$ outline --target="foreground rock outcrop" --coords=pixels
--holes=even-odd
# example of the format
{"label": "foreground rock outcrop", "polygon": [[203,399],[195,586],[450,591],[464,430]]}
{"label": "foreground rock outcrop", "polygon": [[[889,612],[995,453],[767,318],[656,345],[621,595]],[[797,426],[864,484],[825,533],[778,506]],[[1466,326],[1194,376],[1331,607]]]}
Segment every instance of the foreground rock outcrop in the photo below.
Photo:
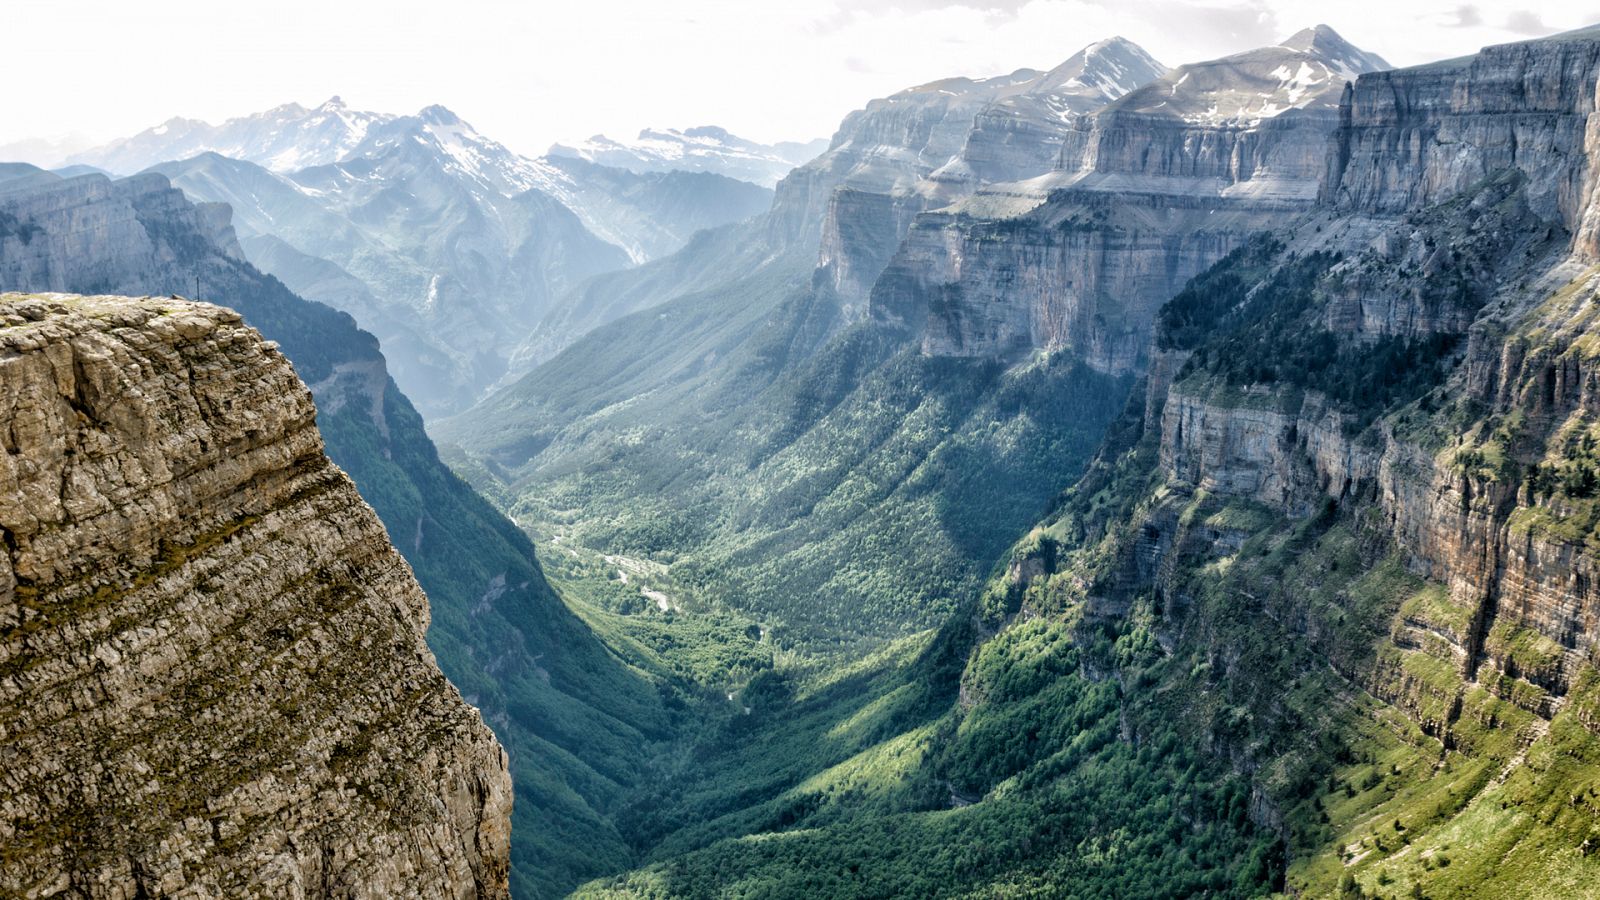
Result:
{"label": "foreground rock outcrop", "polygon": [[443,677],[424,643],[428,601],[349,479],[325,457],[310,393],[278,350],[226,309],[179,300],[0,294],[0,538],[0,893],[29,896],[507,896],[511,787],[505,755],[478,715]]}

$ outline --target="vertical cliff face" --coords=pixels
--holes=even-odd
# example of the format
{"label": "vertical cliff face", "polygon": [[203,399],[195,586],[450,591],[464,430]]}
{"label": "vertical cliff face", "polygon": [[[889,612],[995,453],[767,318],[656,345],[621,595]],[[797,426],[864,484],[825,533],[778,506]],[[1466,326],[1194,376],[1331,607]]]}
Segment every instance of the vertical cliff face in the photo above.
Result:
{"label": "vertical cliff face", "polygon": [[[1265,387],[1254,403],[1218,402],[1214,380],[1190,378],[1170,391],[1162,421],[1162,458],[1168,475],[1182,482],[1303,512],[1321,499],[1370,495],[1391,520],[1394,538],[1418,570],[1447,586],[1462,618],[1446,631],[1463,675],[1477,678],[1483,664],[1530,687],[1517,696],[1537,713],[1551,715],[1588,661],[1600,631],[1600,599],[1593,594],[1583,491],[1581,447],[1595,411],[1588,305],[1595,291],[1585,228],[1595,215],[1586,203],[1595,182],[1590,131],[1600,70],[1600,31],[1487,49],[1470,60],[1365,76],[1347,93],[1322,195],[1330,237],[1322,241],[1347,255],[1318,281],[1319,325],[1342,343],[1449,336],[1464,347],[1451,391],[1453,417],[1431,411],[1444,395],[1406,416],[1429,424],[1400,428],[1392,420],[1359,436],[1348,425],[1357,408]],[[1512,658],[1494,635],[1525,634],[1543,649],[1538,663]],[[1318,243],[1307,226],[1300,239]]]}
{"label": "vertical cliff face", "polygon": [[974,116],[989,100],[1009,92],[1020,92],[1039,72],[1022,69],[1012,75],[979,82],[959,77],[911,89],[874,101],[846,116],[826,153],[793,171],[778,184],[768,228],[770,241],[776,246],[807,245],[819,238],[834,191],[841,187],[903,197],[911,196],[918,182],[958,152]]}
{"label": "vertical cliff face", "polygon": [[1093,132],[1088,142],[1089,183],[1121,175],[1113,184],[1143,184],[1163,190],[1179,189],[1182,181],[1192,182],[1186,190],[1208,193],[1267,195],[1308,200],[1314,197],[1327,137],[1336,124],[1342,88],[1359,74],[1388,67],[1382,59],[1354,47],[1325,25],[1290,36],[1284,43],[1210,61],[1182,66],[1121,100],[1079,127]]}
{"label": "vertical cliff face", "polygon": [[[148,174],[114,182],[98,175],[63,180],[54,178],[0,184],[0,209],[20,225],[0,234],[0,283],[8,287],[26,286],[36,290],[99,290],[90,286],[166,276],[181,246],[162,246],[164,237],[217,248],[220,267],[245,259],[230,225],[231,212],[222,204],[191,205],[162,175]],[[163,234],[142,228],[141,221],[168,223]],[[203,278],[212,272],[197,268],[189,274],[187,289],[193,291],[195,277]]]}
{"label": "vertical cliff face", "polygon": [[1494,174],[1515,168],[1529,179],[1527,194],[1535,212],[1576,234],[1590,199],[1584,192],[1592,148],[1587,133],[1595,108],[1596,80],[1600,73],[1600,33],[1592,30],[1549,40],[1491,47],[1469,59],[1374,74],[1361,79],[1349,91],[1342,112],[1344,119],[1327,159],[1321,198],[1343,211],[1396,214],[1447,200]]}
{"label": "vertical cliff face", "polygon": [[1383,64],[1319,26],[1277,45],[1209,62],[1180,67],[1076,122],[1075,138],[1064,141],[1060,171],[1023,184],[999,185],[917,220],[871,301],[876,316],[927,322],[923,351],[934,356],[1011,356],[1030,350],[1070,350],[1101,371],[1118,374],[1145,370],[1155,312],[1192,277],[1222,258],[1254,233],[1312,208],[1328,136],[1339,123],[1337,104],[1347,78]]}
{"label": "vertical cliff face", "polygon": [[[1019,550],[1007,578],[1017,631],[1058,605],[1082,647],[1115,635],[1117,649],[1097,664],[1123,684],[1122,732],[1146,747],[1173,726],[1253,781],[1250,817],[1281,836],[1285,893],[1381,895],[1562,897],[1581,893],[1599,877],[1600,681],[1600,354],[1594,336],[1600,300],[1592,243],[1598,32],[1488,49],[1471,60],[1365,76],[1345,95],[1317,203],[1246,243],[1193,280],[1157,313],[1147,397],[1112,434],[1104,457]],[[1123,646],[1159,645],[1156,664],[1129,663]],[[976,242],[949,255],[973,269]]]}
{"label": "vertical cliff face", "polygon": [[1248,210],[1187,198],[1116,195],[1094,192],[1046,204],[1020,217],[988,220],[941,212],[922,215],[875,287],[870,301],[875,317],[923,327],[922,352],[934,356],[1016,358],[1033,350],[1068,351],[1098,370],[1116,375],[1139,371],[1145,364],[1154,312],[1187,281],[1226,254],[1275,214],[1292,214],[1293,209],[1271,204]]}
{"label": "vertical cliff face", "polygon": [[443,677],[425,643],[428,603],[373,512],[324,454],[310,394],[282,355],[230,311],[189,301],[15,294],[0,296],[0,394],[6,405],[0,472],[0,618],[7,624],[0,650],[0,705],[5,756],[0,881],[7,893],[69,890],[92,896],[370,896],[491,897],[507,895],[511,790],[505,755],[477,714]]}
{"label": "vertical cliff face", "polygon": [[1600,258],[1600,216],[1592,173],[1600,156],[1600,125],[1596,116],[1596,81],[1600,73],[1600,32],[1589,29],[1542,41],[1491,47],[1471,58],[1379,74],[1355,84],[1343,109],[1345,120],[1327,160],[1321,193],[1323,202],[1349,212],[1396,214],[1443,201],[1498,173],[1514,170],[1528,178],[1527,200],[1538,214],[1573,234],[1573,253],[1586,259]]}
{"label": "vertical cliff face", "polygon": [[769,244],[807,255],[818,245],[818,278],[850,305],[861,301],[917,213],[928,207],[928,199],[917,189],[934,170],[958,154],[977,113],[993,100],[1025,91],[1042,73],[1026,69],[991,79],[952,78],[906,90],[872,102],[846,117],[827,152],[793,171],[778,184],[767,228]]}
{"label": "vertical cliff face", "polygon": [[863,318],[862,299],[867,297],[874,283],[890,262],[923,206],[921,199],[840,187],[832,194],[823,226],[814,284],[831,290],[841,300],[841,313],[847,321]]}

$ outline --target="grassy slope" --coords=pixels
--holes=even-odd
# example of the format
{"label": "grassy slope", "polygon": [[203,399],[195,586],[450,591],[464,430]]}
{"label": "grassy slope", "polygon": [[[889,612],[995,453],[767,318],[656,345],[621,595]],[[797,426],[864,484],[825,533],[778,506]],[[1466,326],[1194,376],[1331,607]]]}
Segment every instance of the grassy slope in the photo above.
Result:
{"label": "grassy slope", "polygon": [[[1039,620],[979,645],[979,622],[966,615],[939,632],[906,638],[852,667],[832,672],[778,672],[749,686],[743,696],[751,711],[706,734],[687,765],[641,802],[631,832],[652,843],[649,864],[632,873],[589,883],[580,896],[941,896],[1026,894],[1053,885],[1074,884],[1080,896],[1159,897],[1210,891],[1219,896],[1247,896],[1271,885],[1273,840],[1248,824],[1246,784],[1168,739],[1138,748],[1117,739],[1119,706],[1116,685],[1080,675],[1080,653],[1064,624]],[[730,795],[729,784],[748,786],[749,796]]]}

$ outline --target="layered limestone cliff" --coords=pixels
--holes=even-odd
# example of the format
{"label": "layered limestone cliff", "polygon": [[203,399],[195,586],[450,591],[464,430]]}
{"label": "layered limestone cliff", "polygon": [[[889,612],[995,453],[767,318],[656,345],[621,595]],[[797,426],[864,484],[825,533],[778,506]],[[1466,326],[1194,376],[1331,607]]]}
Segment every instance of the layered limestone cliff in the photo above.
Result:
{"label": "layered limestone cliff", "polygon": [[350,397],[370,412],[374,427],[386,434],[385,395],[390,383],[377,340],[358,330],[349,316],[295,297],[278,282],[249,266],[231,223],[231,210],[226,204],[193,204],[161,174],[148,173],[114,181],[98,175],[62,179],[52,175],[26,182],[0,182],[0,216],[17,224],[0,232],[0,286],[8,290],[163,295],[179,292],[221,297],[279,340],[296,359],[299,373],[312,387],[325,417]]}
{"label": "layered limestone cliff", "polygon": [[1090,193],[1042,206],[1020,217],[988,220],[943,212],[922,215],[872,291],[873,316],[923,328],[923,351],[929,355],[1014,358],[1037,349],[1070,352],[1100,371],[1120,375],[1144,367],[1155,311],[1182,286],[1264,226],[1271,215],[1293,213],[1277,206],[1220,210],[1213,204],[1185,198]]}
{"label": "layered limestone cliff", "polygon": [[1351,46],[1325,27],[1307,30],[1279,45],[1174,70],[1078,121],[1055,173],[1028,181],[995,185],[915,222],[899,256],[887,269],[871,300],[874,316],[927,323],[923,349],[929,355],[1009,358],[1030,350],[1069,351],[1103,372],[1122,374],[1146,369],[1155,314],[1189,279],[1227,255],[1252,235],[1309,211],[1314,201],[1328,137],[1340,122],[1337,105],[1347,78],[1382,65],[1382,61]]}
{"label": "layered limestone cliff", "polygon": [[1374,74],[1361,78],[1348,92],[1340,111],[1343,121],[1327,157],[1322,199],[1344,211],[1397,215],[1443,201],[1504,170],[1515,169],[1529,177],[1528,195],[1537,213],[1577,233],[1591,199],[1584,190],[1594,141],[1587,131],[1595,110],[1595,79],[1600,66],[1600,28],[1552,39],[1491,47],[1468,59]]}
{"label": "layered limestone cliff", "polygon": [[[115,181],[96,175],[0,184],[0,213],[20,223],[15,229],[0,230],[0,285],[40,290],[62,290],[99,283],[152,282],[165,278],[172,288],[194,289],[196,277],[204,284],[222,267],[245,259],[231,225],[231,211],[225,204],[191,204],[161,175],[151,173]],[[221,256],[217,264],[173,273],[186,241],[214,248]]]}
{"label": "layered limestone cliff", "polygon": [[[1091,131],[1080,186],[1114,190],[1140,190],[1230,196],[1264,196],[1306,201],[1315,198],[1328,135],[1337,124],[1341,92],[1358,74],[1388,68],[1384,60],[1350,45],[1327,25],[1301,31],[1281,44],[1181,67],[1113,104],[1079,129]],[[1076,171],[1078,159],[1062,158],[1063,171]]]}
{"label": "layered limestone cliff", "polygon": [[0,296],[0,393],[4,407],[0,462],[0,758],[0,893],[31,896],[65,892],[81,896],[369,896],[506,897],[511,789],[505,755],[481,720],[440,673],[425,643],[428,602],[352,483],[325,457],[310,393],[278,350],[226,309],[180,300],[9,294]]}
{"label": "layered limestone cliff", "polygon": [[992,100],[1026,91],[1042,74],[1026,68],[1008,76],[986,79],[953,78],[910,89],[873,102],[846,117],[827,152],[789,174],[779,183],[767,225],[769,243],[804,253],[817,246],[817,281],[835,290],[846,306],[859,305],[903,236],[913,217],[928,207],[929,199],[919,189],[934,170],[958,154],[977,114]]}
{"label": "layered limestone cliff", "polygon": [[[595,736],[620,726],[659,735],[660,700],[647,681],[617,676],[622,666],[554,593],[525,534],[442,464],[417,411],[389,376],[378,342],[345,314],[299,297],[240,258],[223,206],[193,206],[159,174],[111,181],[99,175],[67,180],[29,167],[0,166],[0,290],[163,296],[194,291],[222,300],[282,349],[313,394],[327,453],[351,478],[378,514],[428,596],[432,620],[427,635],[442,669],[495,726],[512,759],[522,791],[515,806],[513,883],[529,891],[562,892],[623,850],[596,810],[630,788],[637,773],[614,764],[618,754],[595,751]],[[542,714],[553,703],[566,710],[559,723]]]}
{"label": "layered limestone cliff", "polygon": [[[1262,385],[1240,392],[1199,377],[1181,381],[1167,393],[1160,425],[1162,467],[1176,482],[1305,515],[1326,499],[1376,502],[1413,570],[1447,587],[1454,613],[1406,623],[1405,629],[1443,636],[1458,672],[1548,719],[1600,645],[1600,597],[1583,472],[1592,463],[1583,447],[1600,406],[1590,329],[1597,287],[1586,225],[1594,216],[1583,202],[1595,184],[1593,114],[1600,71],[1600,32],[1552,40],[1489,48],[1471,60],[1363,77],[1347,95],[1323,190],[1330,244],[1348,254],[1319,284],[1324,327],[1345,341],[1459,335],[1464,349],[1451,384],[1363,430],[1351,406],[1331,404],[1321,396]],[[1383,224],[1374,238],[1350,219]],[[1309,225],[1300,238],[1316,244]]]}

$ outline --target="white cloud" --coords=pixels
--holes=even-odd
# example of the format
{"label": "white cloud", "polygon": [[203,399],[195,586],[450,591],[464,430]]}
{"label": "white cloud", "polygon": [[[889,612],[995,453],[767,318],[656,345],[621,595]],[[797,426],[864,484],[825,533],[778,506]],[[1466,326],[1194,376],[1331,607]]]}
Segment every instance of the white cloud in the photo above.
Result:
{"label": "white cloud", "polygon": [[1475,5],[1464,5],[1453,9],[1454,21],[1445,23],[1453,27],[1475,27],[1483,24],[1482,14]]}
{"label": "white cloud", "polygon": [[217,120],[293,100],[312,105],[338,93],[354,106],[408,112],[437,101],[451,107],[486,132],[525,152],[599,132],[630,134],[642,127],[714,123],[765,140],[829,135],[844,113],[873,97],[948,75],[984,75],[1055,64],[1085,44],[1115,33],[1136,40],[1169,65],[1255,47],[1322,20],[1398,65],[1469,53],[1480,46],[1600,20],[1600,11],[1565,2],[1425,0],[1086,0],[792,0],[778,4],[742,0],[388,0],[382,3],[294,0],[233,4],[204,0],[4,0],[10,89],[0,94],[0,144],[79,131],[101,139],[131,133],[175,115]]}
{"label": "white cloud", "polygon": [[1538,15],[1528,10],[1517,10],[1507,16],[1505,28],[1519,34],[1535,36],[1548,33],[1552,30],[1549,26],[1545,25]]}

